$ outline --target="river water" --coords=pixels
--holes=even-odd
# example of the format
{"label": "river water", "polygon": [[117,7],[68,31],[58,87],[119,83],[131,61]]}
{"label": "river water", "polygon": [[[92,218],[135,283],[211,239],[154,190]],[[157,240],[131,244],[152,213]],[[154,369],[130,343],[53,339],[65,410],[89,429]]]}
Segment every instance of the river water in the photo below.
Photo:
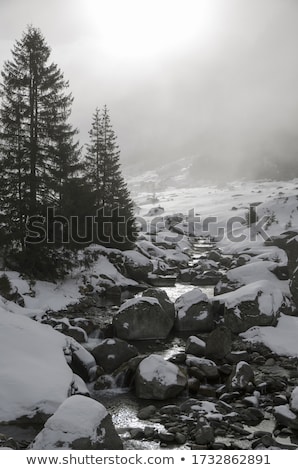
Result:
{"label": "river water", "polygon": [[[146,400],[140,400],[128,388],[115,388],[108,390],[103,390],[95,391],[91,385],[90,392],[92,397],[100,402],[105,406],[112,417],[113,422],[118,432],[124,440],[124,445],[125,449],[159,449],[159,443],[154,441],[134,440],[129,439],[128,428],[140,428],[144,429],[148,425],[148,421],[140,420],[137,415],[140,408],[156,403]],[[138,349],[140,353],[156,353],[167,359],[176,354],[185,350],[185,340],[190,334],[178,336],[173,334],[166,340],[132,342]],[[168,294],[169,299],[173,302],[180,296],[195,288],[194,285],[178,283],[174,286],[161,288]],[[187,395],[183,396],[160,403],[161,406],[169,404],[178,404],[186,399]],[[214,286],[204,286],[199,288],[209,297],[213,296]],[[165,431],[164,427],[158,423],[154,423],[154,428],[160,431]],[[176,447],[182,449],[188,449],[187,445]]]}

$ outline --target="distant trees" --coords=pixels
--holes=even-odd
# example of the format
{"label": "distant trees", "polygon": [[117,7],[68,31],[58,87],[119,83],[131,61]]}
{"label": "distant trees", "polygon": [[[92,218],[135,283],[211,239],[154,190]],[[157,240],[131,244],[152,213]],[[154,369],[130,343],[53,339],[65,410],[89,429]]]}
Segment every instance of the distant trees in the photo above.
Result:
{"label": "distant trees", "polygon": [[[69,122],[73,100],[72,94],[67,91],[68,83],[56,64],[49,62],[50,49],[39,29],[29,26],[20,40],[16,41],[12,51],[12,59],[5,62],[1,73],[0,98],[0,244],[20,249],[24,253],[30,249],[28,242],[28,220],[47,218],[49,207],[58,219],[52,228],[44,230],[38,226],[37,233],[44,234],[43,245],[47,246],[51,237],[51,246],[66,244],[72,248],[93,242],[104,243],[108,246],[127,247],[135,240],[135,229],[132,202],[120,170],[119,151],[107,108],[95,111],[90,132],[90,140],[83,160],[76,136],[78,132]],[[86,227],[86,219],[91,216],[97,224],[97,229]],[[24,257],[27,263],[31,255]]]}

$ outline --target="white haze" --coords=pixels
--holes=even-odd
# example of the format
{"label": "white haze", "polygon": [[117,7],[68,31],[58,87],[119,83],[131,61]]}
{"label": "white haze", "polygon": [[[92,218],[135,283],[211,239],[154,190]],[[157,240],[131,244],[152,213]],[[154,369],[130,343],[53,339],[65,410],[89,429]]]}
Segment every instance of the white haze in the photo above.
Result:
{"label": "white haze", "polygon": [[[298,137],[297,133],[298,113],[298,53],[298,2],[294,0],[207,0],[188,0],[171,2],[167,0],[126,0],[124,9],[122,0],[25,0],[0,0],[0,65],[10,57],[10,50],[28,23],[40,27],[53,52],[52,57],[64,73],[75,98],[71,122],[80,129],[81,144],[86,143],[92,114],[96,106],[108,105],[121,150],[123,164],[137,170],[154,168],[184,158],[192,160],[194,177],[209,177],[211,173],[226,177],[275,175],[291,177],[297,168]],[[200,12],[195,8],[201,3],[207,7]],[[144,52],[136,48],[138,43],[143,44]],[[204,13],[209,23],[204,26]],[[120,48],[127,43],[127,51]]]}

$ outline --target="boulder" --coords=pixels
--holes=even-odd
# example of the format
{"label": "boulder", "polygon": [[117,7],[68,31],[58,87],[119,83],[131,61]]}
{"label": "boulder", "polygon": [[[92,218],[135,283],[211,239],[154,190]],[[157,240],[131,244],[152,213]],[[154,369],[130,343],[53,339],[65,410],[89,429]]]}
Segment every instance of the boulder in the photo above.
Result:
{"label": "boulder", "polygon": [[160,356],[153,354],[143,360],[139,365],[136,373],[135,382],[135,390],[138,398],[149,399],[163,400],[174,397],[183,391],[187,383],[187,379],[185,375],[177,365],[167,361]]}
{"label": "boulder", "polygon": [[[215,363],[211,360],[204,358],[199,358],[191,355],[187,355],[186,364],[191,370],[191,375],[192,375],[200,379],[203,378],[213,381],[219,378],[219,372],[217,367]],[[195,374],[195,369],[197,369],[198,374]]]}
{"label": "boulder", "polygon": [[156,288],[150,288],[145,290],[142,294],[143,297],[151,297],[156,298],[165,312],[172,316],[174,323],[175,312],[175,308],[173,302],[171,302],[167,294],[164,290]]}
{"label": "boulder", "polygon": [[137,356],[138,352],[136,348],[125,341],[117,338],[108,338],[103,341],[91,351],[95,359],[97,364],[103,368],[105,372],[110,373],[112,372],[133,357]]}
{"label": "boulder", "polygon": [[83,347],[72,338],[69,338],[70,360],[70,365],[73,371],[78,375],[86,382],[92,381],[95,378],[97,367],[95,360],[92,354]]}
{"label": "boulder", "polygon": [[66,399],[59,407],[52,417],[49,418],[41,432],[37,435],[30,447],[34,450],[55,450],[59,449],[92,450],[114,450],[123,449],[122,442],[115,429],[112,420],[105,407],[98,402],[90,398],[78,395],[74,395]]}
{"label": "boulder", "polygon": [[197,429],[195,433],[195,441],[197,445],[204,446],[209,445],[213,443],[215,439],[213,428],[208,424],[204,424],[198,423]]}
{"label": "boulder", "polygon": [[280,425],[288,427],[297,431],[298,429],[298,418],[297,414],[293,412],[290,408],[288,404],[284,404],[286,405],[280,405],[273,408],[273,413],[276,420]]}
{"label": "boulder", "polygon": [[81,328],[76,326],[77,327],[70,326],[67,330],[63,332],[64,334],[73,338],[79,343],[86,343],[88,340],[87,334],[84,329]]}
{"label": "boulder", "polygon": [[222,277],[221,273],[215,270],[207,270],[209,271],[204,271],[201,273],[197,273],[192,279],[192,284],[197,286],[201,286],[216,285]]}
{"label": "boulder", "polygon": [[229,391],[242,391],[244,392],[249,389],[249,386],[254,383],[254,373],[252,369],[248,363],[244,361],[241,361],[233,367],[231,374],[227,382],[227,387]]}
{"label": "boulder", "polygon": [[153,265],[149,258],[145,256],[137,251],[132,250],[124,251],[125,266],[128,276],[137,281],[138,282],[142,281],[146,281],[149,273],[153,272]]}
{"label": "boulder", "polygon": [[210,333],[206,341],[206,357],[213,359],[224,359],[226,355],[231,352],[232,340],[231,333],[229,329],[224,326],[219,326]]}
{"label": "boulder", "polygon": [[186,331],[207,332],[212,330],[213,326],[213,315],[209,307],[207,295],[202,292],[198,287],[182,295],[176,300],[175,305],[176,316],[175,321],[175,329],[178,331]]}
{"label": "boulder", "polygon": [[226,327],[236,334],[241,333],[254,326],[276,326],[280,314],[285,304],[285,299],[282,292],[276,288],[275,284],[269,281],[257,281],[240,288],[233,292],[219,296],[225,302],[224,323]]}
{"label": "boulder", "polygon": [[200,357],[205,355],[206,347],[206,343],[202,340],[196,336],[191,336],[186,340],[185,349],[185,353]]}
{"label": "boulder", "polygon": [[157,299],[153,297],[138,297],[127,301],[121,306],[117,314],[114,316],[113,323],[115,330],[116,336],[122,339],[129,340],[163,339],[167,337],[173,327],[174,321],[173,314],[169,308],[166,312]]}

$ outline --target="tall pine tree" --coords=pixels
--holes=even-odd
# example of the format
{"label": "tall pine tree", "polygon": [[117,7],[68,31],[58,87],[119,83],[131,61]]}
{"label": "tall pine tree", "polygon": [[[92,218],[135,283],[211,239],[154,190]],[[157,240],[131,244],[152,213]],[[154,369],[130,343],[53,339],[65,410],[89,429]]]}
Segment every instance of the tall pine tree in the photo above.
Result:
{"label": "tall pine tree", "polygon": [[136,238],[136,228],[132,201],[121,171],[120,164],[120,152],[117,142],[117,138],[111,124],[108,108],[105,105],[101,114],[98,107],[93,116],[92,125],[89,134],[90,138],[90,142],[87,148],[85,167],[86,180],[90,183],[94,197],[94,204],[95,208],[98,212],[97,223],[97,242],[122,249],[126,249],[132,245]]}
{"label": "tall pine tree", "polygon": [[29,26],[20,40],[16,42],[12,52],[12,60],[6,61],[2,73],[0,119],[0,148],[1,190],[2,220],[11,238],[24,244],[25,230],[25,222],[29,216],[44,215],[48,206],[56,206],[61,209],[63,205],[64,190],[68,178],[75,175],[79,168],[78,160],[79,154],[78,143],[74,142],[74,137],[77,133],[68,122],[73,99],[71,94],[66,92],[68,85],[57,65],[49,62],[50,49],[39,29]]}

